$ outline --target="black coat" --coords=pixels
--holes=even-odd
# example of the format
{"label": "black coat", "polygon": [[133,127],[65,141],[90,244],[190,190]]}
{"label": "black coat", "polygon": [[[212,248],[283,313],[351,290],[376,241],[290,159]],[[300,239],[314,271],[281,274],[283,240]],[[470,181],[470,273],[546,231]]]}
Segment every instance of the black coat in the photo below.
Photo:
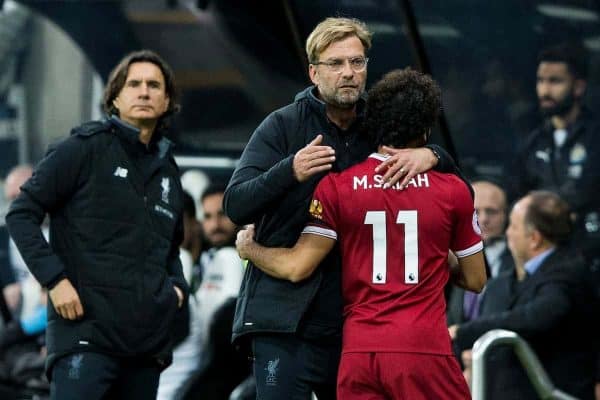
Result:
{"label": "black coat", "polygon": [[[446,312],[448,325],[452,325],[466,322],[464,306],[464,298],[465,290],[459,287],[453,286],[451,292]],[[507,246],[506,248],[500,256],[501,259],[498,274],[500,276],[514,271],[514,262]],[[497,279],[490,277],[483,292],[479,294],[480,298],[479,315],[484,314],[484,309],[486,306],[486,301],[491,298],[487,294],[491,284]]]}
{"label": "black coat", "polygon": [[[71,321],[60,318],[49,300],[47,338],[49,367],[58,356],[75,351],[97,351],[119,356],[135,356],[153,358],[163,365],[170,361],[170,327],[177,309],[177,298],[172,285],[177,285],[186,293],[187,289],[178,255],[182,232],[182,192],[177,168],[170,154],[170,143],[166,138],[153,140],[149,150],[139,142],[137,130],[114,118],[107,121],[89,123],[73,130],[72,135],[50,150],[36,168],[31,179],[24,184],[20,195],[12,204],[6,219],[11,234],[32,273],[43,286],[51,285],[66,276],[79,294],[85,314],[81,320]],[[47,212],[50,217],[50,245],[44,240],[39,226]]]}
{"label": "black coat", "polygon": [[[598,317],[594,302],[586,282],[586,268],[581,260],[565,249],[558,249],[545,260],[537,271],[522,282],[517,284],[513,278],[500,281],[499,290],[510,296],[509,300],[502,299],[498,309],[508,306],[507,310],[488,314],[476,320],[460,325],[455,342],[459,351],[471,348],[474,342],[482,335],[491,329],[507,329],[516,332],[529,342],[555,385],[560,389],[581,399],[592,399],[598,336],[596,325],[589,323]],[[513,364],[506,366],[502,373],[510,375],[505,381],[514,388],[523,388],[524,398],[531,398],[531,389],[521,368]]]}

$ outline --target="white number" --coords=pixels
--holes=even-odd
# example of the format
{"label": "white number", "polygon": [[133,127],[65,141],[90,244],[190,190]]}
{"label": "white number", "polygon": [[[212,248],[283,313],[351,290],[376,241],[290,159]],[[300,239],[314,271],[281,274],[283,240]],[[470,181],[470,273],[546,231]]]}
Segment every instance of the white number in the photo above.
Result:
{"label": "white number", "polygon": [[[372,282],[376,284],[386,284],[387,241],[386,220],[386,211],[367,211],[365,218],[364,223],[373,226],[373,267]],[[412,210],[408,211],[399,211],[395,224],[404,224],[405,228],[404,252],[405,254],[405,283],[410,284],[417,284],[419,280],[418,271],[418,243],[417,210]]]}

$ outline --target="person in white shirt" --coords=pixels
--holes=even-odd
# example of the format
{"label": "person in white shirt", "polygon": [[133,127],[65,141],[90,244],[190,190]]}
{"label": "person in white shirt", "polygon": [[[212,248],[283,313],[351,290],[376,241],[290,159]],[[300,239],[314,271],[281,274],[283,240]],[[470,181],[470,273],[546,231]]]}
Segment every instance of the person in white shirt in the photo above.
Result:
{"label": "person in white shirt", "polygon": [[206,240],[211,247],[202,253],[200,259],[201,273],[192,276],[200,275],[202,279],[200,283],[191,282],[192,292],[190,299],[190,335],[174,349],[172,365],[161,374],[157,400],[169,400],[173,398],[186,382],[197,371],[202,369],[205,365],[209,328],[215,312],[229,299],[237,297],[244,272],[244,267],[242,261],[239,257],[234,245],[238,228],[223,212],[222,206],[224,187],[216,185],[210,185],[202,195],[201,200],[203,211],[202,230]]}

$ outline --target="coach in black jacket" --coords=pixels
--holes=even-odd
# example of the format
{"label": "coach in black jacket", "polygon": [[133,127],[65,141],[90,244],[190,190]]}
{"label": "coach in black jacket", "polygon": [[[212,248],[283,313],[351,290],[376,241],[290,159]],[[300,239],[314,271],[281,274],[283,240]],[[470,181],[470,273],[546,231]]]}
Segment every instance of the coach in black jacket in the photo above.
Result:
{"label": "coach in black jacket", "polygon": [[[367,52],[370,46],[370,33],[362,22],[346,18],[328,18],[317,26],[307,40],[307,53],[310,64],[309,72],[314,85],[297,94],[293,103],[270,114],[254,132],[229,183],[224,199],[225,212],[238,225],[256,223],[257,242],[268,247],[293,246],[304,227],[311,196],[317,183],[329,170],[340,171],[363,160],[374,148],[359,128],[365,105],[363,94],[366,80]],[[254,356],[254,371],[259,399],[309,398],[313,390],[320,400],[335,399],[335,385],[341,346],[342,305],[339,255],[333,250],[310,278],[297,283],[272,278],[250,264],[246,270],[237,305],[233,329],[233,340],[251,334]],[[397,153],[389,162],[396,162],[383,178],[412,176],[433,166],[442,152],[439,147],[433,146],[432,150],[422,149]],[[444,165],[437,168],[454,171],[455,167],[450,157],[442,153]]]}
{"label": "coach in black jacket", "polygon": [[[510,295],[506,311],[488,314],[470,322],[449,329],[459,350],[469,349],[480,336],[491,329],[508,329],[516,332],[530,343],[553,382],[558,388],[581,399],[592,399],[594,383],[598,333],[593,320],[597,319],[597,309],[594,304],[591,290],[586,283],[586,270],[582,260],[561,244],[566,242],[571,230],[570,214],[567,204],[552,192],[533,192],[516,203],[511,213],[510,224],[507,230],[508,244],[515,260],[517,275],[521,270],[522,280],[506,280],[512,287],[504,292]],[[496,381],[493,387],[500,388],[493,398],[517,398],[532,399],[536,397],[521,367],[515,364],[516,357],[507,357],[503,368],[495,368],[497,379],[501,379],[505,386]]]}
{"label": "coach in black jacket", "polygon": [[[105,94],[105,110],[113,116],[108,120],[88,123],[74,129],[71,136],[52,148],[36,168],[31,179],[23,185],[21,194],[13,203],[7,216],[9,230],[32,273],[49,292],[47,340],[52,399],[155,398],[160,370],[170,362],[170,327],[177,309],[185,300],[187,289],[177,251],[182,237],[182,193],[178,171],[170,152],[171,142],[163,137],[164,117],[176,109],[172,75],[167,65],[155,53],[140,51],[126,56],[112,73]],[[50,217],[50,245],[43,239],[39,226],[47,212]]]}

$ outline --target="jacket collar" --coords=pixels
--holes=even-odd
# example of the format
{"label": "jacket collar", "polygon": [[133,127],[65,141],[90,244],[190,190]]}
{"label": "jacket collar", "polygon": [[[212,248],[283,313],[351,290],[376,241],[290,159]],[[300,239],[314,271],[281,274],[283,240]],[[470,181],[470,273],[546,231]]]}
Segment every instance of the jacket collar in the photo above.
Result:
{"label": "jacket collar", "polygon": [[109,117],[109,122],[116,128],[115,131],[118,136],[123,139],[133,148],[139,151],[148,152],[153,152],[157,150],[159,158],[164,158],[169,152],[174,145],[172,141],[163,136],[161,132],[157,129],[153,134],[149,146],[144,145],[139,139],[140,130],[136,127],[122,120],[114,114]]}
{"label": "jacket collar", "polygon": [[[583,130],[590,122],[594,118],[589,108],[582,104],[581,110],[576,120],[566,128],[568,132],[567,141],[569,142]],[[554,130],[554,126],[552,125],[551,118],[546,118],[543,124],[542,131],[548,133],[552,133]]]}

